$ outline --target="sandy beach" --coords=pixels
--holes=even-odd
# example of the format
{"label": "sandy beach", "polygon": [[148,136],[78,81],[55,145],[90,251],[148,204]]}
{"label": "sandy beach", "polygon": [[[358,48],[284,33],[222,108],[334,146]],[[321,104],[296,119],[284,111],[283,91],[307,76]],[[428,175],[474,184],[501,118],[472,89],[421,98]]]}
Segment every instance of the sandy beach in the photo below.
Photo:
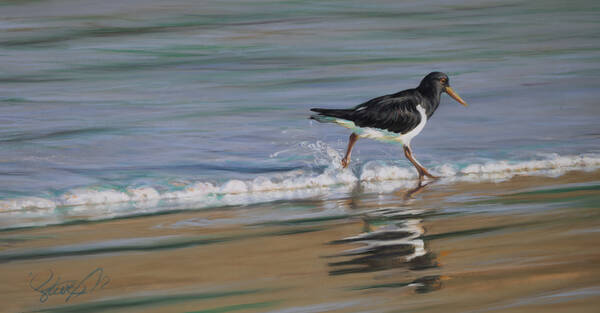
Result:
{"label": "sandy beach", "polygon": [[[8,230],[1,233],[0,302],[5,312],[404,312],[596,312],[600,290],[600,253],[594,248],[600,238],[599,194],[600,172],[582,172],[576,171],[557,178],[539,177],[517,177],[502,183],[461,183],[446,185],[433,183],[407,198],[405,188],[389,193],[364,193],[359,188],[349,196],[332,200],[310,199],[249,206],[208,209],[57,226]],[[295,211],[292,217],[279,218],[276,211]]]}

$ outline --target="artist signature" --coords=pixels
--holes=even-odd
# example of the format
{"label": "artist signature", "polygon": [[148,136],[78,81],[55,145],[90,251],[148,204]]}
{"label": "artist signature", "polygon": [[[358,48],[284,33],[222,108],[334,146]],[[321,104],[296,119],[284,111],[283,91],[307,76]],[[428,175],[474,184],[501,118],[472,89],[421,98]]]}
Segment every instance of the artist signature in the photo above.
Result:
{"label": "artist signature", "polygon": [[88,274],[81,280],[63,280],[61,276],[56,276],[52,270],[48,270],[48,274],[42,275],[46,273],[36,273],[38,274],[29,273],[29,287],[40,293],[40,302],[43,303],[47,301],[50,296],[65,296],[65,302],[68,302],[71,298],[75,298],[82,295],[91,293],[97,289],[102,289],[111,282],[110,277],[104,273],[103,268],[98,267]]}

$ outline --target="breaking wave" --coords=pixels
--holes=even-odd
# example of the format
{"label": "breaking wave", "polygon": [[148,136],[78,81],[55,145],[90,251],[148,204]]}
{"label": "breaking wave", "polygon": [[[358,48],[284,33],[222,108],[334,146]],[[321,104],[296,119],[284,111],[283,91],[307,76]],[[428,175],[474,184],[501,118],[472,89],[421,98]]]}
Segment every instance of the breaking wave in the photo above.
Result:
{"label": "breaking wave", "polygon": [[[139,186],[115,189],[111,188],[94,187],[72,189],[53,198],[28,197],[0,200],[0,214],[5,215],[15,214],[26,217],[46,216],[56,214],[77,216],[82,215],[98,219],[171,210],[194,209],[232,205],[244,205],[284,200],[299,199],[323,196],[333,197],[337,194],[345,195],[359,185],[364,192],[389,192],[399,188],[411,188],[418,177],[413,167],[404,167],[380,161],[371,161],[361,165],[358,170],[344,169],[339,165],[341,157],[337,151],[322,143],[318,142],[307,146],[321,154],[316,162],[325,170],[296,170],[269,176],[261,176],[248,180],[233,179],[221,184],[201,181],[184,184],[179,183],[172,186]],[[507,180],[517,175],[530,176],[536,175],[559,176],[569,171],[578,170],[594,170],[600,167],[600,155],[593,154],[575,155],[563,155],[551,154],[543,156],[536,160],[514,162],[508,161],[494,161],[460,166],[456,164],[444,164],[431,168],[433,172],[441,176],[440,183],[491,181],[496,182]]]}

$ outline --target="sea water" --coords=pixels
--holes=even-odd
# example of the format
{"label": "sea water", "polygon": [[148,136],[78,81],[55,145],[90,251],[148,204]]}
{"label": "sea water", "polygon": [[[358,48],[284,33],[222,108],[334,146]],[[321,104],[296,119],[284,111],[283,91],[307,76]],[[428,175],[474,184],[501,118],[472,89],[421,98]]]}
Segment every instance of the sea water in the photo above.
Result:
{"label": "sea water", "polygon": [[0,211],[5,227],[62,222],[74,216],[94,219],[145,213],[318,197],[335,197],[360,187],[367,192],[386,192],[413,182],[418,176],[397,145],[358,140],[349,170],[339,166],[350,132],[334,124],[320,124],[308,119],[312,107],[347,108],[381,95],[417,86],[421,78],[431,71],[447,72],[452,86],[470,105],[466,109],[444,94],[439,108],[412,145],[417,158],[447,183],[484,180],[501,181],[516,175],[559,175],[571,170],[593,170],[600,167],[600,105],[600,4],[588,1],[505,1],[483,4],[476,1],[291,1],[85,1],[63,0],[55,1],[11,1],[0,4]]}

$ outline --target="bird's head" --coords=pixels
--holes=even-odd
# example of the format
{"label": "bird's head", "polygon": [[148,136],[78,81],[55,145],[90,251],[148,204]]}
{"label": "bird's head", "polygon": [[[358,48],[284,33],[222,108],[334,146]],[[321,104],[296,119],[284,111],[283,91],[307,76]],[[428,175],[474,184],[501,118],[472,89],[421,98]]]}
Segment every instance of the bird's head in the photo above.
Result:
{"label": "bird's head", "polygon": [[468,104],[450,87],[449,80],[448,76],[444,73],[440,72],[433,72],[424,77],[418,88],[423,91],[428,91],[433,92],[438,96],[441,92],[445,92],[455,100],[461,104],[466,107]]}

